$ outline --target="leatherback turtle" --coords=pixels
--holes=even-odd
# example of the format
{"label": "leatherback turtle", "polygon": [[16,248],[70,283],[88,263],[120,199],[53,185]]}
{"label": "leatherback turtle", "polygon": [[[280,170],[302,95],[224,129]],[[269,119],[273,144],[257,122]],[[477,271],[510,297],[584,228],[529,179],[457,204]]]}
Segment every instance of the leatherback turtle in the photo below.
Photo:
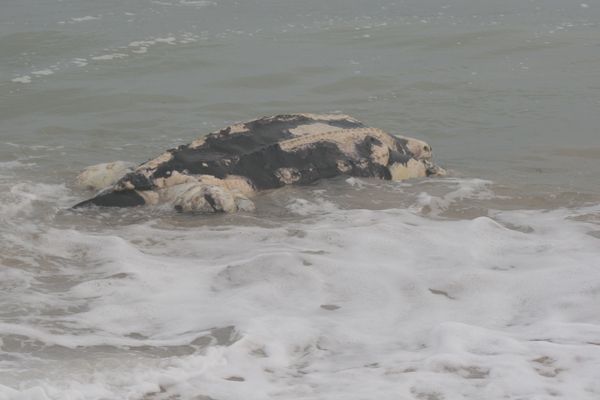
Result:
{"label": "leatherback turtle", "polygon": [[308,184],[319,179],[345,175],[359,177],[375,177],[387,180],[399,180],[445,174],[444,170],[433,163],[431,146],[423,141],[411,138],[391,135],[379,129],[369,127],[348,115],[338,114],[316,114],[303,113],[271,116],[232,125],[165,152],[159,156],[136,167],[121,161],[89,167],[78,176],[78,185],[102,190],[94,197],[74,206],[79,207],[91,205],[114,207],[125,207],[152,204],[171,203],[178,211],[217,212],[229,212],[254,209],[250,198],[255,191],[276,188],[291,184]]}

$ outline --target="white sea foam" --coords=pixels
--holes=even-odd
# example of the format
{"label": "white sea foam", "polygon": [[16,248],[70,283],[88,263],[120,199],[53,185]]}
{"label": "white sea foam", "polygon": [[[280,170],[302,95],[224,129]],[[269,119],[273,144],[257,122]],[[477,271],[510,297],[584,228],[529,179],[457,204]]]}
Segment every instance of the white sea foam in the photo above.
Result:
{"label": "white sea foam", "polygon": [[73,58],[75,59],[71,60],[71,63],[78,67],[83,67],[89,64],[86,58]]}
{"label": "white sea foam", "polygon": [[198,40],[198,36],[194,34],[190,33],[184,33],[176,37],[177,36],[172,36],[153,38],[144,40],[132,41],[126,46],[130,48],[132,53],[141,54],[147,53],[149,48],[154,46],[158,44],[166,44],[170,45],[183,44],[187,44],[195,42]]}
{"label": "white sea foam", "polygon": [[[64,185],[46,184],[41,183],[21,182],[9,188],[3,188],[0,204],[0,219],[18,216],[29,215],[35,211],[36,203],[56,201],[59,198],[66,196],[67,190]],[[31,166],[31,163],[20,164],[23,167]]]}
{"label": "white sea foam", "polygon": [[129,43],[128,46],[131,47],[147,47],[152,45],[156,43],[155,41],[151,40],[145,40],[141,41],[134,41]]}
{"label": "white sea foam", "polygon": [[[158,45],[167,45],[188,44],[198,42],[199,36],[190,32],[186,32],[176,36],[154,37],[149,39],[133,41],[126,46],[119,47],[118,49],[105,49],[105,51],[115,51],[107,54],[93,55],[87,58],[76,57],[66,62],[52,65],[48,68],[32,71],[27,75],[18,76],[10,80],[15,83],[30,83],[36,78],[52,75],[61,70],[68,69],[69,66],[84,67],[88,65],[89,60],[100,61],[110,61],[122,59],[133,56],[147,53],[151,47]],[[88,16],[75,19],[85,21],[93,19],[98,19],[101,17],[95,17]],[[123,50],[128,50],[128,52],[123,52]]]}
{"label": "white sea foam", "polygon": [[175,44],[177,40],[175,37],[171,36],[168,37],[160,38],[153,39],[157,43],[171,44],[171,45]]}
{"label": "white sea foam", "polygon": [[[12,160],[14,161],[6,161],[0,162],[0,171],[5,170],[10,170],[20,168],[27,168],[35,165],[35,163],[25,163],[21,161],[17,160]],[[5,143],[8,144],[10,143]]]}
{"label": "white sea foam", "polygon": [[188,33],[184,33],[180,38],[178,42],[178,43],[182,44],[186,44],[193,43],[198,41],[198,36],[194,34]]}
{"label": "white sea foam", "polygon": [[[54,70],[50,68],[45,68],[45,69],[33,71],[32,70],[31,75],[25,75],[14,78],[10,81],[17,83],[31,83],[34,78],[37,78],[42,76],[46,76],[54,74]],[[54,66],[52,67],[55,69],[58,67]]]}
{"label": "white sea foam", "polygon": [[489,199],[496,196],[488,187],[492,182],[480,179],[445,179],[446,184],[452,182],[456,184],[456,189],[441,196],[432,195],[426,192],[420,192],[417,203],[412,208],[433,215],[438,215],[447,209],[452,204],[465,198],[476,199]]}
{"label": "white sea foam", "polygon": [[88,21],[97,20],[101,18],[100,16],[93,16],[89,15],[87,16],[71,18],[70,21],[75,22],[83,22]]}
{"label": "white sea foam", "polygon": [[148,49],[148,47],[140,46],[142,47],[136,48],[138,49],[133,49],[132,52],[138,54],[142,54],[147,53]]}
{"label": "white sea foam", "polygon": [[95,56],[91,57],[92,60],[101,61],[107,61],[116,59],[120,59],[128,57],[128,55],[124,53],[110,53],[112,54],[107,54],[99,56]]}
{"label": "white sea foam", "polygon": [[17,83],[31,83],[32,79],[31,76],[27,75],[23,75],[12,79],[11,81]]}
{"label": "white sea foam", "polygon": [[304,216],[331,212],[339,209],[333,202],[327,200],[320,197],[318,191],[313,191],[311,194],[313,195],[313,199],[309,200],[302,198],[297,198],[291,201],[286,207],[289,211],[295,214]]}
{"label": "white sea foam", "polygon": [[130,42],[127,47],[132,48],[132,53],[141,54],[147,53],[148,49],[153,46],[157,44],[166,44],[173,45],[177,43],[177,38],[170,36],[163,38],[155,38],[146,40],[136,41]]}
{"label": "white sea foam", "polygon": [[179,4],[199,7],[203,7],[216,5],[216,3],[211,1],[201,0],[179,0]]}
{"label": "white sea foam", "polygon": [[[600,215],[600,206],[548,211],[490,211],[489,216],[466,220],[432,218],[418,214],[423,198],[410,210],[344,210],[321,198],[321,192],[313,190],[307,198],[288,203],[289,210],[306,216],[300,221],[271,223],[269,227],[250,225],[169,226],[158,220],[112,228],[14,227],[8,240],[34,256],[28,263],[37,267],[2,269],[0,302],[8,309],[34,310],[0,322],[1,353],[8,362],[0,364],[0,399],[192,398],[205,395],[217,399],[280,399],[523,398],[546,394],[565,399],[597,399],[600,393],[596,367],[600,361],[598,299],[600,291],[599,240],[591,234],[599,225],[581,220],[581,216]],[[439,206],[488,193],[487,181],[456,181],[458,188],[445,196],[430,196]],[[59,195],[65,188],[23,184],[12,191],[28,202]]]}
{"label": "white sea foam", "polygon": [[46,69],[35,71],[32,72],[33,75],[40,76],[46,76],[54,74],[54,72],[52,69],[46,68]]}

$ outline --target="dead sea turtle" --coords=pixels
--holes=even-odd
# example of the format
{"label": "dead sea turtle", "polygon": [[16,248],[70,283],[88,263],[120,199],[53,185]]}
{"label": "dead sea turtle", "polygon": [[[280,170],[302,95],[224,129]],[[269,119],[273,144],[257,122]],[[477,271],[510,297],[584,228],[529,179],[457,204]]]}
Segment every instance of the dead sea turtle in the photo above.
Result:
{"label": "dead sea turtle", "polygon": [[170,203],[179,211],[216,212],[229,212],[254,209],[250,198],[257,190],[271,189],[290,184],[307,184],[320,179],[344,175],[360,177],[375,177],[388,180],[399,180],[445,174],[444,170],[433,163],[431,147],[421,140],[391,135],[379,129],[368,127],[348,115],[336,114],[311,114],[303,113],[271,116],[235,124],[197,139],[189,144],[180,146],[136,167],[120,162],[96,165],[88,168],[79,175],[77,181],[80,186],[103,190],[91,199],[79,203],[75,207],[90,206],[125,207],[152,204]]}

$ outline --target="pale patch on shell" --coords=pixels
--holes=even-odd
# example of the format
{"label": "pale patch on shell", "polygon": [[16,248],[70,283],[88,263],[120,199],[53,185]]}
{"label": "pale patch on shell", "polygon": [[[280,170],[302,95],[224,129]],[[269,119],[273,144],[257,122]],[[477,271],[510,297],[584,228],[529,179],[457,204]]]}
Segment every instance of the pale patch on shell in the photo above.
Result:
{"label": "pale patch on shell", "polygon": [[[299,118],[305,118],[313,120],[328,121],[347,121],[355,123],[361,123],[357,119],[345,114],[327,114],[305,113],[294,113],[290,114],[267,116],[259,119],[268,122],[277,121],[284,122],[297,120]],[[257,120],[252,120],[246,122],[253,122]]]}
{"label": "pale patch on shell", "polygon": [[312,135],[307,135],[285,140],[279,143],[280,148],[285,151],[295,151],[317,142],[326,142],[335,143],[341,151],[347,155],[356,155],[356,144],[363,140],[368,136],[375,138],[390,148],[396,149],[396,144],[393,137],[380,129],[372,128],[357,128],[353,129],[347,129],[331,131]]}
{"label": "pale patch on shell", "polygon": [[196,175],[195,178],[197,181],[205,185],[214,185],[223,186],[225,185],[223,181],[223,179],[218,178],[212,175],[209,175],[203,174],[201,175]]}
{"label": "pale patch on shell", "polygon": [[[254,204],[245,194],[242,190],[248,191],[249,186],[245,178],[241,177],[233,176],[233,179],[221,179],[208,175],[203,175],[195,177],[187,176],[192,179],[181,184],[163,187],[157,191],[157,202],[166,203],[171,203],[176,208],[184,212],[202,212],[209,213],[218,212],[253,211],[255,208]],[[207,201],[206,196],[210,197],[214,202],[214,207]],[[142,193],[153,193],[151,192],[139,192]]]}
{"label": "pale patch on shell", "polygon": [[147,190],[149,191],[136,191],[137,194],[141,196],[144,200],[146,205],[156,205],[160,203],[160,197],[158,192],[154,191]]}
{"label": "pale patch on shell", "polygon": [[203,212],[210,213],[214,212],[214,208],[210,204],[205,197],[205,186],[197,184],[181,185],[182,186],[186,186],[186,190],[182,190],[180,194],[174,199],[174,207],[183,212]]}
{"label": "pale patch on shell", "polygon": [[223,136],[227,136],[233,134],[237,134],[248,133],[249,131],[246,125],[246,122],[239,122],[241,123],[236,123],[218,131],[211,132],[209,135],[200,137],[194,140],[189,144],[189,148],[194,149],[201,147],[206,143],[206,137],[209,136],[216,137]]}
{"label": "pale patch on shell", "polygon": [[255,211],[255,205],[250,199],[243,195],[239,193],[233,192],[235,204],[237,208],[238,211],[249,212]]}
{"label": "pale patch on shell", "polygon": [[313,123],[311,124],[304,124],[300,125],[295,128],[289,130],[290,133],[295,136],[300,136],[310,134],[317,134],[330,132],[335,130],[339,130],[339,128],[323,123]]}
{"label": "pale patch on shell", "polygon": [[[310,119],[316,121],[347,121],[351,123],[360,123],[360,121],[345,114],[326,114],[304,113],[294,113],[294,114],[266,116],[258,119],[264,123],[269,123],[277,121],[282,122],[293,121],[301,117]],[[209,135],[227,135],[234,134],[249,133],[248,124],[256,122],[257,120],[248,120],[250,121],[238,122],[218,131],[213,132]],[[314,133],[314,126],[320,126],[315,129],[322,129],[325,131],[331,131],[339,128],[320,122],[321,123],[309,124],[311,123],[304,124],[307,128],[298,127],[290,130],[291,133],[301,135]],[[194,148],[199,147],[205,143],[204,137],[195,140],[189,147]]]}
{"label": "pale patch on shell", "polygon": [[249,179],[245,177],[237,175],[230,175],[223,179],[218,178],[212,175],[191,175],[183,174],[177,171],[172,171],[171,176],[164,178],[157,178],[153,181],[159,189],[163,189],[179,185],[191,183],[194,184],[199,183],[205,185],[219,186],[232,191],[236,191],[245,195],[252,195],[255,191],[255,190]]}
{"label": "pale patch on shell", "polygon": [[172,202],[179,196],[186,191],[194,187],[200,186],[198,182],[188,182],[190,183],[185,183],[177,185],[172,186],[168,186],[161,188],[157,191],[160,197],[160,201],[165,203]]}
{"label": "pale patch on shell", "polygon": [[114,161],[116,162],[104,163],[91,166],[84,169],[77,177],[75,182],[78,187],[93,190],[99,190],[113,185],[120,180],[123,176],[132,171],[136,164],[122,161]]}
{"label": "pale patch on shell", "polygon": [[300,116],[315,120],[332,121],[346,121],[354,123],[360,123],[360,121],[348,115],[344,114],[326,114],[304,113],[293,114],[293,115]]}
{"label": "pale patch on shell", "polygon": [[234,196],[232,192],[222,187],[216,186],[206,186],[204,189],[204,195],[210,197],[214,202],[214,204],[210,206],[213,207],[214,211],[228,212],[228,213],[237,211],[237,205],[236,207]]}
{"label": "pale patch on shell", "polygon": [[301,176],[300,172],[295,168],[280,168],[275,171],[275,175],[281,183],[286,184],[292,184],[300,180]]}
{"label": "pale patch on shell", "polygon": [[[228,136],[232,134],[241,134],[249,132],[248,128],[246,124],[254,121],[248,121],[246,122],[239,122],[235,123],[217,131],[213,131],[208,135],[213,137],[217,136]],[[194,148],[199,147],[205,142],[206,136],[195,140],[190,147]]]}
{"label": "pale patch on shell", "polygon": [[134,190],[135,188],[134,184],[132,182],[128,181],[123,181],[125,182],[119,182],[116,186],[115,184],[114,190],[117,191]]}
{"label": "pale patch on shell", "polygon": [[351,167],[350,163],[344,160],[337,160],[336,162],[336,166],[339,172],[340,171],[342,173],[346,173],[350,171],[351,171],[352,167]]}
{"label": "pale patch on shell", "polygon": [[169,161],[173,159],[173,154],[168,151],[162,154],[156,158],[149,161],[143,164],[136,168],[136,172],[145,173],[149,171],[154,172],[155,169],[162,164]]}
{"label": "pale patch on shell", "polygon": [[246,177],[237,175],[229,175],[223,180],[225,187],[234,192],[239,192],[245,196],[249,196],[254,195],[256,191],[253,185],[250,180]]}
{"label": "pale patch on shell", "polygon": [[248,129],[245,122],[241,123],[238,123],[230,126],[225,130],[227,130],[229,134],[233,134],[244,133],[248,132]]}
{"label": "pale patch on shell", "polygon": [[177,171],[171,171],[171,175],[167,177],[159,178],[154,179],[154,184],[159,188],[165,188],[177,185],[188,183],[195,183],[198,181],[195,177],[185,174],[183,174]]}
{"label": "pale patch on shell", "polygon": [[415,159],[411,159],[405,164],[399,163],[395,163],[388,167],[393,181],[399,181],[408,179],[423,177],[427,176],[427,169],[425,164],[421,161]]}
{"label": "pale patch on shell", "polygon": [[371,155],[370,157],[372,162],[383,166],[387,166],[389,161],[389,156],[390,154],[389,147],[384,144],[371,144]]}
{"label": "pale patch on shell", "polygon": [[195,149],[196,148],[200,147],[205,144],[206,140],[205,136],[198,138],[191,142],[189,146],[189,148]]}
{"label": "pale patch on shell", "polygon": [[[174,201],[174,206],[179,210],[185,212],[203,212],[207,213],[224,212],[228,213],[237,211],[237,208],[234,196],[231,192],[221,187],[217,186],[198,184],[188,184],[184,190],[181,190],[179,194]],[[212,202],[208,200],[210,198]]]}
{"label": "pale patch on shell", "polygon": [[228,190],[238,192],[246,196],[251,195],[255,192],[255,190],[249,179],[245,177],[237,175],[230,175],[223,179],[218,178],[211,175],[200,175],[196,177],[199,182],[206,185],[210,185],[222,187]]}

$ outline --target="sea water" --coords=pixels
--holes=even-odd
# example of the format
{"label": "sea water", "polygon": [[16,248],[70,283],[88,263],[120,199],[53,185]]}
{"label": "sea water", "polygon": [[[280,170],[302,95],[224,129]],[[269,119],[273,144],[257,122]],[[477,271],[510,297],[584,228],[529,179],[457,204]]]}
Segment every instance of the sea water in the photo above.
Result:
{"label": "sea water", "polygon": [[[600,3],[550,0],[486,2],[471,0],[186,1],[3,0],[0,11],[0,399],[138,399],[142,400],[315,399],[600,399]],[[379,129],[427,140],[449,177],[398,182],[342,177],[308,186],[283,188],[256,196],[257,212],[214,216],[180,214],[163,207],[72,211],[68,207],[92,195],[74,187],[74,177],[86,165],[117,160],[140,162],[235,121],[288,112],[345,112]]]}

